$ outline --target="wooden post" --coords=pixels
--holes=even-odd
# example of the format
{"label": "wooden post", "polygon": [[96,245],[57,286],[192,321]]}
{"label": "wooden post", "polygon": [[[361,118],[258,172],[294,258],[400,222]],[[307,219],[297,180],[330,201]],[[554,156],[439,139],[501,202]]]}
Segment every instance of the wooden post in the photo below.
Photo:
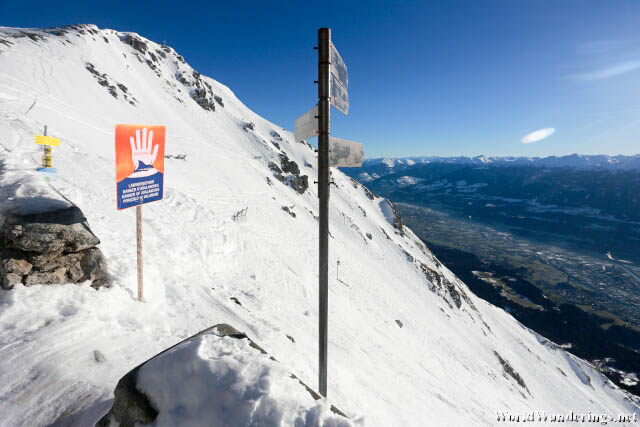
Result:
{"label": "wooden post", "polygon": [[142,206],[137,204],[136,209],[136,223],[137,245],[137,267],[138,289],[138,301],[143,301],[143,267],[142,244]]}

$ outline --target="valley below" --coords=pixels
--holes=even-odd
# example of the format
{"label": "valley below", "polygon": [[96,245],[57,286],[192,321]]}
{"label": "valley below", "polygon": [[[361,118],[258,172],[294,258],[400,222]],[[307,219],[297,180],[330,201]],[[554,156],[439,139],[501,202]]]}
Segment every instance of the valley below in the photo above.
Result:
{"label": "valley below", "polygon": [[572,241],[551,232],[531,233],[502,224],[478,221],[432,200],[430,207],[404,203],[395,204],[403,219],[428,246],[441,261],[468,285],[475,294],[510,313],[526,326],[557,343],[578,356],[590,361],[618,385],[640,396],[638,377],[640,371],[640,295],[639,266],[637,262],[618,260],[605,248],[589,250],[577,240]]}
{"label": "valley below", "polygon": [[594,365],[620,386],[640,396],[640,249],[640,174],[634,163],[638,157],[573,156],[537,158],[438,158],[374,159],[366,161],[362,168],[346,170],[347,174],[364,183],[374,192],[394,201],[403,220],[427,245],[441,261],[469,286],[475,294],[508,312],[526,326]]}

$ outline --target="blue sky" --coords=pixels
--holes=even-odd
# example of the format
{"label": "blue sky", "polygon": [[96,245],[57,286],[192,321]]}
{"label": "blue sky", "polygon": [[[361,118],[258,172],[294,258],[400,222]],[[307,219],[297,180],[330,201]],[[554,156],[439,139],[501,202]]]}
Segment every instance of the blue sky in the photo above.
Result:
{"label": "blue sky", "polygon": [[[16,1],[0,0],[0,26],[39,27],[92,22],[100,27],[136,32],[155,41],[164,41],[179,51],[194,68],[229,86],[244,103],[268,119],[291,130],[296,117],[311,108],[316,101],[316,30],[324,26],[332,28],[333,39],[349,69],[350,114],[346,117],[332,109],[332,135],[363,142],[367,157],[425,155],[515,155],[538,156],[570,154],[639,154],[640,150],[640,1],[602,1],[580,0],[546,1],[385,1],[262,1],[154,2]],[[527,134],[549,128],[526,138]]]}

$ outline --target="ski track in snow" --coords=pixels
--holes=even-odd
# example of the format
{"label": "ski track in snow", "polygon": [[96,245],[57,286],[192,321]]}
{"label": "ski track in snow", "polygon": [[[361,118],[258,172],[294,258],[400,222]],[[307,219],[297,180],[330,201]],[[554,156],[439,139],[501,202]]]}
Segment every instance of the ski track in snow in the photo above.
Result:
{"label": "ski track in snow", "polygon": [[[35,172],[42,152],[32,141],[47,123],[50,133],[63,141],[52,153],[59,178],[51,185],[84,211],[107,259],[112,288],[95,291],[86,284],[19,287],[0,293],[0,426],[45,425],[71,417],[79,426],[108,409],[118,380],[132,368],[166,348],[216,323],[227,323],[246,333],[288,370],[313,387],[317,382],[317,206],[315,153],[306,145],[293,142],[292,134],[256,115],[240,102],[226,86],[203,76],[226,105],[213,112],[203,110],[188,96],[188,89],[174,77],[179,69],[190,76],[192,69],[169,52],[158,64],[160,78],[111,30],[101,30],[97,38],[71,30],[64,36],[47,35],[45,41],[9,37],[15,30],[0,27],[0,36],[15,43],[0,52],[0,223],[7,209],[31,209],[65,203]],[[329,400],[359,424],[378,426],[435,425],[495,425],[495,411],[528,411],[616,413],[639,412],[624,393],[589,366],[525,328],[507,314],[477,298],[429,253],[409,230],[402,236],[390,223],[388,204],[378,197],[371,201],[361,186],[334,169],[330,211],[329,370]],[[165,159],[164,200],[143,206],[145,303],[136,302],[135,211],[116,211],[114,165],[114,125],[118,123],[151,123],[167,125],[167,154],[187,153],[186,160]],[[278,163],[282,151],[309,177],[310,189],[302,196],[276,180],[266,164]],[[139,101],[135,107],[110,95],[85,68],[85,61],[126,88]],[[430,282],[420,268],[420,262],[451,282],[453,289],[466,294],[459,309],[447,289]],[[526,390],[505,372],[494,351],[522,377]],[[271,130],[281,134],[280,151],[271,144]],[[231,215],[247,206],[246,218],[234,222]],[[98,364],[92,354],[98,349],[107,360]],[[295,219],[281,209],[294,204]],[[254,122],[256,131],[242,129],[246,122]],[[336,259],[340,259],[340,283],[336,279]],[[146,40],[150,52],[162,47]]]}

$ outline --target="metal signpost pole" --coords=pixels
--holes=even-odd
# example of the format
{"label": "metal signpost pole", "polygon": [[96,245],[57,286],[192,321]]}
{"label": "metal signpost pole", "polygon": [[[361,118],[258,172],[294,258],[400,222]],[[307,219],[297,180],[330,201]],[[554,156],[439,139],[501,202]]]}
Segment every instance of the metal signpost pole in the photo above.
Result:
{"label": "metal signpost pole", "polygon": [[329,218],[329,193],[330,189],[329,158],[330,110],[330,89],[329,85],[330,69],[330,50],[331,30],[327,28],[320,28],[318,32],[318,163],[319,169],[318,173],[319,215],[319,357],[319,391],[322,396],[327,397],[327,375],[328,315],[328,248]]}

